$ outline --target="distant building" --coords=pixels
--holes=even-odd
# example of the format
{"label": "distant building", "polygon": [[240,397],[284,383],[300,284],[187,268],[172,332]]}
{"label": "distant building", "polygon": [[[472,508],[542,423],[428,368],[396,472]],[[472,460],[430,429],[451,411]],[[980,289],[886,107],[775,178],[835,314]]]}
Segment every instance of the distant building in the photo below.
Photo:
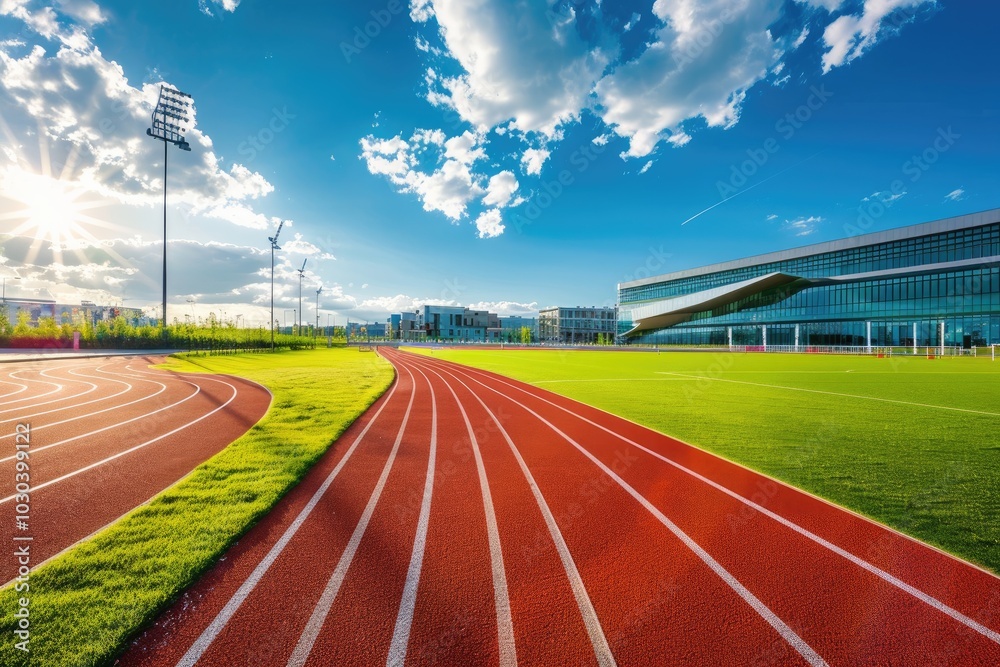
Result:
{"label": "distant building", "polygon": [[422,318],[420,312],[403,312],[403,313],[391,315],[389,319],[389,328],[388,337],[393,340],[402,340],[406,341],[421,340],[424,338],[425,334],[420,325]]}
{"label": "distant building", "polygon": [[144,324],[146,320],[141,309],[112,306],[97,306],[92,302],[84,301],[79,305],[59,304],[53,300],[14,298],[7,298],[0,308],[0,312],[5,312],[10,323],[16,325],[21,311],[28,314],[30,326],[37,326],[41,318],[52,318],[56,325],[68,324],[78,326],[85,321],[95,326],[99,321],[109,321],[121,316],[132,324]]}
{"label": "distant building", "polygon": [[425,305],[412,312],[393,313],[386,321],[387,335],[391,340],[414,341],[420,340],[466,342],[520,342],[522,327],[530,328],[533,342],[538,340],[538,318],[515,316],[502,316],[485,310],[476,310],[460,306]]}
{"label": "distant building", "polygon": [[613,342],[616,329],[616,309],[612,307],[554,307],[540,311],[538,320],[539,338],[542,342],[553,342],[569,344],[594,344],[602,341]]}
{"label": "distant building", "polygon": [[385,339],[387,336],[388,324],[383,322],[348,322],[348,332],[351,340],[360,339]]}
{"label": "distant building", "polygon": [[422,309],[419,323],[427,339],[469,342],[497,342],[501,341],[499,316],[493,313],[452,306],[425,305]]}
{"label": "distant building", "polygon": [[19,313],[24,312],[28,314],[29,322],[32,326],[37,326],[40,319],[46,317],[55,319],[58,324],[63,323],[56,317],[57,307],[56,301],[46,300],[15,298],[5,298],[3,305],[4,311],[10,324],[17,324]]}
{"label": "distant building", "polygon": [[619,284],[619,332],[624,342],[691,345],[884,346],[977,346],[1000,342],[1000,208],[989,211],[876,232],[689,269]]}
{"label": "distant building", "polygon": [[531,333],[531,341],[534,342],[538,340],[539,336],[539,329],[538,318],[533,317],[513,316],[502,316],[500,318],[501,337],[504,342],[509,342],[514,343],[521,342],[521,333],[523,328],[527,327]]}

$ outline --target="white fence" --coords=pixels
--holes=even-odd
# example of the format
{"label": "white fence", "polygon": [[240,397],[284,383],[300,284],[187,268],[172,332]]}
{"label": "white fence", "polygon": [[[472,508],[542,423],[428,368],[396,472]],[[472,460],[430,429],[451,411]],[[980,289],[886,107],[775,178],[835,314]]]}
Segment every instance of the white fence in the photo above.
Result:
{"label": "white fence", "polygon": [[753,352],[815,354],[870,355],[889,357],[895,355],[936,357],[937,356],[977,356],[977,348],[964,349],[960,346],[936,346],[932,347],[922,346],[913,347],[909,346],[837,346],[793,345],[758,345],[754,346],[731,346],[727,349],[732,352]]}

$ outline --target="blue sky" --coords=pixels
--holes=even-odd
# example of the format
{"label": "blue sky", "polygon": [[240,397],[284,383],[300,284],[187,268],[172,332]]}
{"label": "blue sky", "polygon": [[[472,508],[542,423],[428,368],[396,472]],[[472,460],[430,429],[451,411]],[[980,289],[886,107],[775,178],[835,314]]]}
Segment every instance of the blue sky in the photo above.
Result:
{"label": "blue sky", "polygon": [[921,0],[668,0],[624,2],[587,0],[392,0],[351,3],[179,0],[172,3],[6,0],[0,3],[0,270],[8,279],[9,294],[154,308],[160,297],[162,144],[144,136],[160,82],[193,94],[196,111],[189,154],[171,148],[169,163],[170,318],[212,313],[264,323],[270,294],[267,237],[285,219],[276,275],[277,314],[298,306],[297,270],[306,258],[305,317],[314,322],[317,286],[323,318],[375,319],[425,303],[455,303],[522,315],[550,305],[611,305],[617,282],[753,254],[997,207],[1000,91],[996,69],[982,51],[1000,17],[992,3]]}

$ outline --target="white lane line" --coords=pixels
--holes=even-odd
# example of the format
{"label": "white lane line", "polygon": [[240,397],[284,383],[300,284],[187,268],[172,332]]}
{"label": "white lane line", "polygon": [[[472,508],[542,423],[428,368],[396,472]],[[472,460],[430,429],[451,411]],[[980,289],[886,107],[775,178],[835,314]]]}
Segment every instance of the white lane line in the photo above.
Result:
{"label": "white lane line", "polygon": [[413,384],[409,402],[391,451],[361,517],[334,571],[330,577],[287,663],[288,667],[299,667],[305,664],[348,571],[379,500],[401,444],[405,430],[410,416],[416,393],[416,385],[414,375],[407,369]]}
{"label": "white lane line", "polygon": [[427,382],[431,393],[432,407],[431,439],[428,464],[415,538],[403,591],[386,662],[388,667],[400,667],[404,665],[409,641],[426,543],[433,490],[436,458],[437,424],[437,410],[436,395],[426,375],[417,369]]}
{"label": "white lane line", "polygon": [[55,386],[55,389],[41,394],[36,394],[23,398],[0,402],[0,405],[9,405],[46,397],[58,392],[62,390],[62,385],[55,383],[21,377],[17,376],[18,373],[29,372],[26,368],[25,370],[17,371],[9,374],[8,377],[15,378],[22,381],[30,383],[35,383]]}
{"label": "white lane line", "polygon": [[789,626],[696,542],[667,517],[646,498],[590,452],[535,411],[511,397],[473,378],[469,379],[514,403],[534,416],[569,443],[612,479],[658,520],[753,609],[773,628],[813,667],[828,665],[819,654]]}
{"label": "white lane line", "polygon": [[[232,396],[223,403],[211,411],[168,432],[140,444],[107,457],[101,460],[49,481],[32,486],[33,492],[42,489],[78,475],[148,446],[183,430],[205,419],[226,408],[238,396],[238,391],[235,386],[229,385],[233,392]],[[16,498],[16,493],[0,500],[0,505]]]}
{"label": "white lane line", "polygon": [[465,408],[454,389],[437,371],[430,369],[448,388],[455,400],[465,423],[474,454],[484,507],[490,553],[498,634],[500,665],[504,667],[510,667],[517,664],[516,646],[502,549],[493,501],[479,445]]}
{"label": "white lane line", "polygon": [[[65,378],[53,377],[50,373],[56,371],[67,370],[72,374],[74,368],[83,368],[86,366],[61,366],[54,368],[49,368],[39,372],[39,376],[54,380],[61,389],[66,387],[58,382],[61,380],[72,382],[77,382],[81,384],[90,385],[90,389],[77,394],[62,397],[43,402],[0,411],[0,414],[12,412],[18,412],[49,404],[72,400],[79,397],[97,390],[97,385],[85,381],[75,380]],[[30,400],[28,397],[17,401],[11,401],[10,403]]]}
{"label": "white lane line", "polygon": [[588,593],[555,519],[536,482],[519,451],[501,422],[480,397],[464,382],[449,370],[443,370],[450,376],[469,391],[491,418],[513,453],[539,507],[564,569],[594,651],[595,658],[601,667],[615,667],[616,662]]}
{"label": "white lane line", "polygon": [[16,395],[28,390],[28,386],[23,384],[8,381],[4,380],[0,380],[0,384],[7,384],[11,385],[15,387],[21,387],[17,391],[13,391],[2,394],[0,394],[0,398],[5,398]]}
{"label": "white lane line", "polygon": [[890,403],[919,407],[952,411],[993,416],[1000,416],[1000,413],[914,402],[900,400],[819,390],[784,386],[721,378],[661,371],[660,373],[689,379],[714,381],[793,391],[851,398],[856,399]]}
{"label": "white lane line", "polygon": [[[80,375],[80,377],[88,377],[106,382],[114,382],[125,385],[125,388],[117,393],[64,407],[54,409],[5,420],[0,420],[0,424],[24,420],[77,408],[92,404],[110,400],[127,393],[134,389],[133,385],[121,380],[111,380],[92,376]],[[96,412],[91,412],[78,416],[38,426],[32,426],[32,431],[37,431],[67,423],[88,418],[101,413],[122,408],[137,402],[151,398],[161,392],[156,393],[142,399],[122,404],[118,404]],[[142,380],[155,384],[159,384],[165,390],[166,386],[160,383],[149,380]],[[14,436],[0,436],[0,440]]]}
{"label": "white lane line", "polygon": [[[79,420],[86,419],[95,415],[122,408],[153,398],[167,389],[166,385],[154,380],[103,370],[108,364],[101,364],[93,368],[93,372],[128,378],[161,386],[161,390],[143,398],[113,406],[109,408],[64,420],[33,427],[33,431],[39,430]],[[132,384],[123,380],[82,374],[78,372],[77,368],[89,368],[90,366],[74,367],[69,370],[70,374],[103,382],[113,382],[125,385],[127,389],[112,395],[38,413],[27,415],[20,415],[14,419],[0,420],[0,424],[36,417],[81,407],[87,405],[112,399],[127,393],[135,388]],[[14,434],[0,436],[0,440],[14,438]],[[57,399],[48,403],[60,402],[67,399]],[[0,461],[1,462],[14,459],[9,457]],[[65,366],[59,369],[69,368]]]}
{"label": "white lane line", "polygon": [[391,401],[399,385],[398,380],[369,422],[355,439],[337,464],[307,503],[245,581],[177,663],[177,667],[191,667],[196,664],[218,635],[225,627],[262,579],[310,515],[357,448],[362,440],[376,422],[385,408]]}
{"label": "white lane line", "polygon": [[676,381],[682,380],[682,378],[673,378],[666,377],[662,378],[596,378],[574,379],[566,379],[536,380],[529,383],[533,385],[567,383],[609,382],[639,382],[644,381],[653,382]]}
{"label": "white lane line", "polygon": [[[34,454],[84,438],[108,431],[174,408],[196,397],[201,391],[201,387],[185,380],[184,382],[195,388],[195,391],[186,397],[176,402],[157,409],[150,412],[85,433],[33,449]],[[153,397],[165,391],[165,388],[153,395],[131,402],[136,403]],[[0,459],[0,463],[12,460],[17,457],[13,455]],[[0,503],[6,502],[10,497],[0,500]],[[236,388],[228,384],[235,392]],[[41,485],[32,487],[38,489]]]}
{"label": "white lane line", "polygon": [[911,595],[985,637],[1000,644],[1000,634],[891,574],[785,518],[716,482],[626,437],[565,407],[506,382],[495,380],[500,383],[518,390],[553,406],[647,453],[710,486],[783,525],[797,533],[822,546]]}

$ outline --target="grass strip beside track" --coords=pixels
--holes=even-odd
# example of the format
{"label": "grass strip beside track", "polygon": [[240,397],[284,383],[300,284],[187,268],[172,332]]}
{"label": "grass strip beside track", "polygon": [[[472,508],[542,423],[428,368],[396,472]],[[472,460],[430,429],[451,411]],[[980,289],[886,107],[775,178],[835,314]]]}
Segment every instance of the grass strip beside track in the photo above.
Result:
{"label": "grass strip beside track", "polygon": [[[274,397],[270,412],[242,437],[154,499],[96,535],[30,573],[30,593],[16,593],[10,585],[0,592],[0,665],[30,665],[39,667],[51,665],[98,665],[110,663],[137,631],[150,622],[290,490],[339,436],[392,383],[392,366],[374,354],[360,354],[354,349],[333,349],[262,355],[171,359],[162,367],[172,371],[232,374],[266,385]],[[30,597],[30,655],[14,648],[18,597]],[[16,576],[13,558],[2,559]]]}
{"label": "grass strip beside track", "polygon": [[414,349],[427,354],[507,375],[624,417],[790,483],[1000,573],[1000,364],[981,358],[878,358],[858,356],[702,353],[633,353],[601,351]]}

